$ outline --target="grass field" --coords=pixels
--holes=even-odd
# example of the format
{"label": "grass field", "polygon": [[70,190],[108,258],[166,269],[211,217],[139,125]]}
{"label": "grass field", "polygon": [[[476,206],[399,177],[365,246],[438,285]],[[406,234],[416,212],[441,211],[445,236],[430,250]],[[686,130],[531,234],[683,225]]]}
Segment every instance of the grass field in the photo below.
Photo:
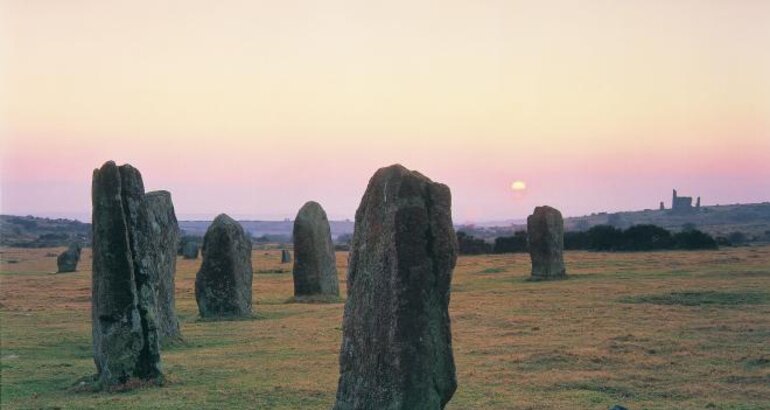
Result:
{"label": "grass field", "polygon": [[[527,282],[529,263],[527,254],[460,257],[453,281],[451,314],[458,387],[448,409],[605,409],[616,402],[632,409],[770,409],[770,246],[698,252],[608,253],[567,252],[568,281]],[[54,274],[58,249],[5,249],[0,267],[1,380],[1,408],[175,408],[179,409],[266,408],[329,409],[334,401],[338,372],[337,358],[341,334],[342,303],[314,304],[289,303],[293,288],[289,265],[280,265],[280,251],[254,251],[254,318],[250,320],[213,322],[198,320],[193,288],[199,261],[178,260],[177,308],[185,343],[163,349],[163,363],[168,385],[119,393],[80,392],[72,387],[78,379],[96,372],[91,354],[90,297],[90,249],[85,249],[79,273]],[[337,255],[340,278],[344,279],[346,253]]]}

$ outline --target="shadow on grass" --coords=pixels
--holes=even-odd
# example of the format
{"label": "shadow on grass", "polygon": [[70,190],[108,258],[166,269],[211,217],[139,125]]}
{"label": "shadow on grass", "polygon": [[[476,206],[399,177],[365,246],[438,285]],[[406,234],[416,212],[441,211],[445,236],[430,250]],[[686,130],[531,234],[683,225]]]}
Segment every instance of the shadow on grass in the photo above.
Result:
{"label": "shadow on grass", "polygon": [[237,316],[229,316],[205,317],[198,317],[193,322],[201,323],[218,322],[236,322],[247,321],[270,320],[280,319],[297,314],[294,312],[274,312],[268,311],[266,312],[255,312],[249,315]]}
{"label": "shadow on grass", "polygon": [[289,304],[295,303],[306,304],[337,304],[346,302],[344,299],[338,296],[334,295],[310,295],[308,296],[293,296],[287,299],[284,303]]}
{"label": "shadow on grass", "polygon": [[254,274],[279,274],[292,273],[291,269],[277,268],[279,269],[264,269],[256,270],[255,269]]}
{"label": "shadow on grass", "polygon": [[503,267],[494,267],[492,268],[488,268],[474,273],[479,274],[494,274],[507,272],[507,269]]}

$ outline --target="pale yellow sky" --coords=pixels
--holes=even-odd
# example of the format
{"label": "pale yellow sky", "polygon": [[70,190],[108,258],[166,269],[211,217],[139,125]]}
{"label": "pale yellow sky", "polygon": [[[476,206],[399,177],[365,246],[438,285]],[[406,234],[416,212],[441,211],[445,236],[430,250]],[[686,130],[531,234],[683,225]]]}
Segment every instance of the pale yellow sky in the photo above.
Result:
{"label": "pale yellow sky", "polygon": [[[351,215],[368,177],[380,166],[400,161],[454,187],[457,217],[522,217],[535,205],[548,202],[578,214],[603,206],[624,209],[654,206],[674,184],[718,201],[767,200],[770,146],[770,1],[401,1],[381,2],[341,1],[170,1],[40,1],[6,0],[2,2],[3,63],[0,72],[7,106],[3,118],[3,209],[57,212],[39,201],[53,179],[66,186],[89,186],[90,170],[109,158],[133,162],[165,187],[176,188],[188,213],[215,213],[241,196],[235,186],[262,192],[245,197],[231,212],[266,216],[292,215],[304,196],[325,197],[332,215]],[[508,188],[514,179],[525,179],[532,190],[529,197],[512,200]],[[87,211],[88,201],[82,195],[61,204],[61,212]],[[221,199],[196,197],[201,181],[208,181]],[[645,190],[630,197],[614,179]],[[277,196],[289,196],[266,204],[260,198]],[[285,186],[296,186],[296,194],[286,194]],[[328,180],[341,181],[331,190]]]}

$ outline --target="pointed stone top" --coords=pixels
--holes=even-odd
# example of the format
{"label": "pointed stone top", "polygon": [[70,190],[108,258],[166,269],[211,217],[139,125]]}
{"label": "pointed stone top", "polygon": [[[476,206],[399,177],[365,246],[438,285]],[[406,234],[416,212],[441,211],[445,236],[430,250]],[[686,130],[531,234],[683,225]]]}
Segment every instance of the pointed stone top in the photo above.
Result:
{"label": "pointed stone top", "polygon": [[221,213],[216,217],[212,223],[212,225],[229,224],[234,224],[239,225],[237,221],[236,221],[225,213]]}
{"label": "pointed stone top", "polygon": [[308,201],[301,207],[295,219],[315,218],[321,217],[323,219],[327,218],[325,211],[321,205],[317,202],[313,201]]}
{"label": "pointed stone top", "polygon": [[560,215],[561,217],[561,212],[557,209],[547,205],[543,205],[541,206],[537,206],[534,211],[533,214],[552,213],[556,213]]}
{"label": "pointed stone top", "polygon": [[147,197],[166,197],[170,198],[172,194],[168,191],[164,190],[157,190],[155,191],[148,192],[144,195]]}
{"label": "pointed stone top", "polygon": [[391,177],[396,176],[404,176],[408,175],[416,177],[430,182],[434,182],[429,178],[417,171],[411,170],[407,168],[400,164],[394,164],[389,166],[378,169],[374,175],[373,174],[372,180]]}

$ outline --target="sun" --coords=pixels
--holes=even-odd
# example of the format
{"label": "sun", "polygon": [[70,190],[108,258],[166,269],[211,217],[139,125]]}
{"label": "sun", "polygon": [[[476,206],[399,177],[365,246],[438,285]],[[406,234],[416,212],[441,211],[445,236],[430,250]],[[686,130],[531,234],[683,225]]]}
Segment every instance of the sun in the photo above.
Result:
{"label": "sun", "polygon": [[525,182],[520,180],[515,180],[511,185],[511,189],[516,192],[520,192],[526,190],[527,187]]}

